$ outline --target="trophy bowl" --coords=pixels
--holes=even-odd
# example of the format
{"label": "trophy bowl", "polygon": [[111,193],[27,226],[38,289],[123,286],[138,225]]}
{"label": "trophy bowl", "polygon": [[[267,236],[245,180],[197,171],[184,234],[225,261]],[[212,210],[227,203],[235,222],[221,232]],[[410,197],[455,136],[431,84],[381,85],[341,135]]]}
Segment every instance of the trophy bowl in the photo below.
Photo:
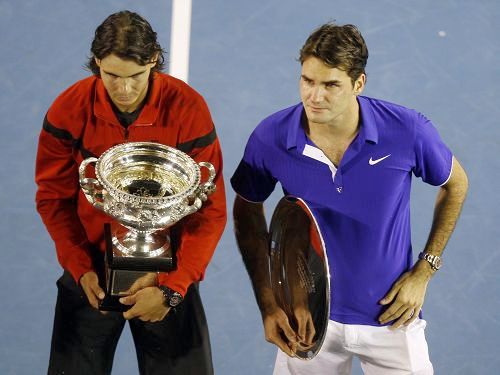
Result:
{"label": "trophy bowl", "polygon": [[[165,249],[166,240],[154,234],[160,229],[167,229],[184,217],[193,213],[200,209],[202,204],[215,189],[213,181],[215,177],[215,169],[210,163],[204,162],[197,164],[191,157],[177,149],[154,142],[131,142],[114,146],[102,154],[100,158],[87,158],[81,164],[79,170],[81,187],[88,201],[95,207],[103,211],[129,230],[115,231],[112,242],[123,255],[159,256]],[[95,163],[95,172],[97,179],[85,177],[86,169],[90,163]],[[207,182],[201,183],[200,167],[208,168],[209,176]]]}
{"label": "trophy bowl", "polygon": [[[196,163],[190,156],[172,147],[153,142],[131,142],[117,145],[109,149],[98,158],[92,157],[83,160],[79,168],[79,181],[84,195],[91,204],[114,219],[114,223],[105,225],[106,254],[105,258],[107,293],[111,296],[103,310],[119,310],[124,308],[116,302],[119,296],[126,295],[129,288],[135,281],[149,272],[170,271],[176,267],[168,229],[183,218],[199,210],[209,194],[215,192],[215,170],[211,163],[205,162]],[[86,176],[87,168],[91,164],[95,164],[95,178]],[[201,167],[208,169],[208,180],[201,183]]]}

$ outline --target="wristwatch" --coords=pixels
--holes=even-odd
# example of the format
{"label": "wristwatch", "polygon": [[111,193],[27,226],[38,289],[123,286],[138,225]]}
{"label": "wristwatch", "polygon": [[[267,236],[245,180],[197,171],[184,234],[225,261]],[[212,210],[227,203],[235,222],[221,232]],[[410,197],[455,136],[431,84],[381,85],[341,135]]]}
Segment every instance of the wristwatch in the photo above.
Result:
{"label": "wristwatch", "polygon": [[161,285],[157,287],[161,290],[165,298],[164,303],[165,307],[175,307],[179,305],[183,300],[183,298],[181,294],[165,286]]}
{"label": "wristwatch", "polygon": [[439,256],[435,255],[425,252],[421,252],[418,257],[419,259],[424,260],[425,260],[430,263],[432,269],[435,271],[439,270],[441,268],[442,264],[441,258]]}

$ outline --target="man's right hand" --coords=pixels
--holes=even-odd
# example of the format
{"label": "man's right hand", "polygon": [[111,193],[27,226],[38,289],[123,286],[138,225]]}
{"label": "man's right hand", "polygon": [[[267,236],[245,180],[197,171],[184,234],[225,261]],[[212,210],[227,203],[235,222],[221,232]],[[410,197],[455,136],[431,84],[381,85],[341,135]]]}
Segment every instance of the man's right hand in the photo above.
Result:
{"label": "man's right hand", "polygon": [[314,339],[316,333],[312,316],[310,311],[308,307],[301,306],[297,306],[294,310],[295,319],[296,319],[298,327],[298,331],[297,333],[299,342],[298,345],[298,349],[303,350],[307,350],[315,344]]}
{"label": "man's right hand", "polygon": [[98,305],[100,300],[102,300],[105,296],[104,292],[99,285],[98,276],[94,271],[90,271],[83,275],[80,279],[80,284],[86,295],[90,305],[96,309],[98,309]]}
{"label": "man's right hand", "polygon": [[[265,333],[265,337],[267,341],[276,345],[286,354],[291,357],[295,357],[294,348],[296,348],[298,341],[296,334],[291,327],[287,316],[281,308],[275,307],[273,311],[263,315],[263,321]],[[289,341],[287,342],[283,341],[285,337]]]}

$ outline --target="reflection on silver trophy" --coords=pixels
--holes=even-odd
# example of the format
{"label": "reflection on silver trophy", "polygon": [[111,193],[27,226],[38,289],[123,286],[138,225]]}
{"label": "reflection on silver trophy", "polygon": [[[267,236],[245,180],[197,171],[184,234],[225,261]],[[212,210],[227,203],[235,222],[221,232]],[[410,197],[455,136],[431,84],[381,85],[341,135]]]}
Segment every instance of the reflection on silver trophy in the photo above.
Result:
{"label": "reflection on silver trophy", "polygon": [[[105,262],[106,270],[106,297],[99,307],[103,310],[122,310],[126,308],[118,302],[119,297],[123,296],[136,280],[150,272],[169,271],[175,268],[175,260],[168,229],[183,218],[199,210],[209,194],[215,192],[215,169],[209,162],[197,163],[186,154],[174,148],[153,142],[131,142],[114,146],[97,158],[86,158],[79,167],[80,185],[88,201],[95,207],[105,212],[117,222],[105,230],[107,245]],[[95,178],[86,177],[86,168],[95,162]],[[208,180],[202,183],[200,166],[208,169]]]}
{"label": "reflection on silver trophy", "polygon": [[271,284],[277,304],[287,315],[291,328],[297,333],[304,332],[303,337],[297,342],[289,344],[296,357],[302,360],[312,360],[320,350],[324,341],[329,320],[330,302],[330,277],[328,267],[328,260],[321,233],[311,210],[303,200],[292,196],[286,196],[280,200],[274,211],[270,225],[270,272]]}

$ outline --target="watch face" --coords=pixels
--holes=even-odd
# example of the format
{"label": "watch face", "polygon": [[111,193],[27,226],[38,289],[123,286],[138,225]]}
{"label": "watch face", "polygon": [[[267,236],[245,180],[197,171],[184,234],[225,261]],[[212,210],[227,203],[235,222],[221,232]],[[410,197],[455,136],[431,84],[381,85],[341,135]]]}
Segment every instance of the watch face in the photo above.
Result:
{"label": "watch face", "polygon": [[175,293],[170,297],[169,304],[172,308],[173,307],[177,306],[182,300],[182,298],[179,294]]}
{"label": "watch face", "polygon": [[164,305],[167,307],[175,307],[180,303],[182,302],[183,298],[181,294],[172,290],[167,287],[163,286],[159,286],[159,288],[162,292],[164,296]]}

